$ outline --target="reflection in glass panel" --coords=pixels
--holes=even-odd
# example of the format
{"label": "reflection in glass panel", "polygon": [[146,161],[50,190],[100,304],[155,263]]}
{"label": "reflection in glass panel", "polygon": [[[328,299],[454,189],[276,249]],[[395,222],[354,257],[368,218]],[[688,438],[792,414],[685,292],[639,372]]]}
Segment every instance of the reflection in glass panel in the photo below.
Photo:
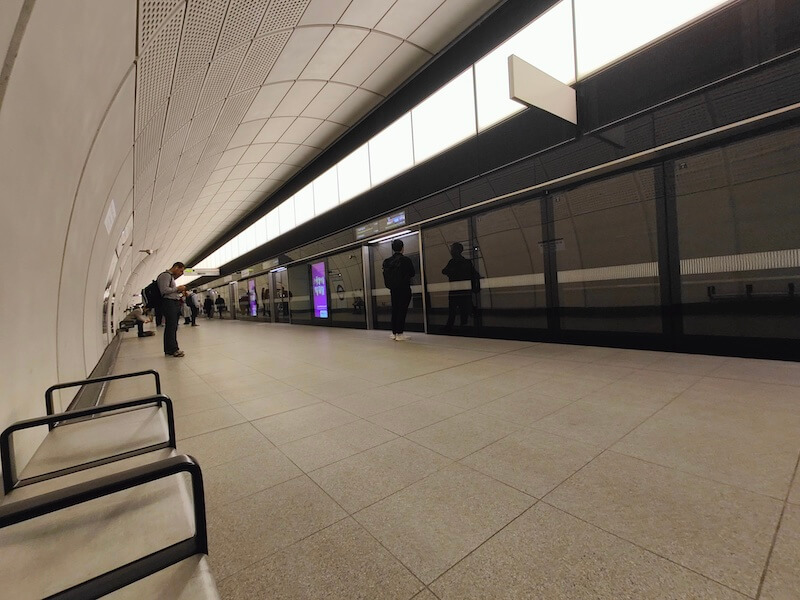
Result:
{"label": "reflection in glass panel", "polygon": [[348,327],[366,328],[366,309],[364,291],[364,281],[361,249],[357,248],[350,251],[328,257],[327,261],[328,269],[328,283],[332,321],[332,325]]}
{"label": "reflection in glass panel", "polygon": [[493,211],[477,216],[475,220],[475,233],[477,241],[478,269],[482,277],[480,284],[480,311],[481,325],[486,328],[543,329],[547,327],[546,300],[544,281],[544,255],[542,243],[542,222],[540,200],[532,200]]}
{"label": "reflection in glass panel", "polygon": [[509,98],[508,56],[514,54],[563,83],[570,84],[575,81],[575,68],[571,0],[563,0],[475,64],[475,76],[478,111],[478,129],[482,130],[524,109],[521,104]]}
{"label": "reflection in glass panel", "polygon": [[288,267],[286,273],[288,273],[288,301],[291,318],[291,323],[302,323],[311,324],[312,310],[309,264],[301,264]]}
{"label": "reflection in glass panel", "polygon": [[370,188],[370,171],[368,147],[366,143],[338,163],[336,167],[340,202],[344,202],[354,197]]}
{"label": "reflection in glass panel", "polygon": [[638,0],[574,0],[578,72],[579,79],[616,60],[709,11],[732,0],[652,0],[645,2]]}
{"label": "reflection in glass panel", "polygon": [[563,329],[643,332],[661,332],[660,290],[658,274],[658,253],[655,208],[655,169],[646,169],[588,184],[556,195],[553,199],[555,238],[550,245],[555,254],[558,271],[558,284],[561,324]]}
{"label": "reflection in glass panel", "polygon": [[[373,310],[374,328],[391,330],[391,311],[390,292],[385,286],[382,271],[383,261],[393,255],[391,247],[392,239],[378,244],[369,245],[370,252],[371,272],[373,289],[371,291]],[[424,331],[422,304],[422,291],[420,271],[419,239],[417,232],[400,237],[404,243],[404,255],[411,259],[417,275],[411,280],[412,298],[407,314],[406,325],[406,331]]]}
{"label": "reflection in glass panel", "polygon": [[[451,285],[450,278],[444,272],[452,257],[450,250],[453,243],[460,243],[465,250],[464,256],[469,259],[471,247],[468,219],[464,219],[423,230],[423,243],[429,332],[434,333],[440,332],[447,325],[451,312],[450,308],[451,290],[454,294],[452,315],[459,311],[459,318],[451,323],[451,327],[455,325],[457,334],[467,326],[471,327],[475,325],[473,298],[469,282],[454,281]],[[465,322],[462,315],[466,316]]]}
{"label": "reflection in glass panel", "polygon": [[476,133],[474,92],[471,68],[448,83],[412,110],[413,139],[415,165],[441,152]]}
{"label": "reflection in glass panel", "polygon": [[411,120],[409,112],[373,138],[368,142],[371,179],[374,186],[412,167],[414,162],[412,143]]}
{"label": "reflection in glass panel", "polygon": [[319,215],[337,206],[339,202],[337,174],[337,169],[333,167],[318,177],[313,182],[314,214]]}
{"label": "reflection in glass panel", "polygon": [[268,273],[265,273],[255,278],[255,285],[257,297],[257,315],[262,319],[271,320],[271,315],[269,277]]}
{"label": "reflection in glass panel", "polygon": [[800,282],[800,207],[797,191],[800,187],[800,129],[795,128],[758,137],[677,160],[674,175],[676,193],[684,334],[760,337],[800,338],[800,305],[797,287]]}
{"label": "reflection in glass panel", "polygon": [[309,184],[297,192],[294,197],[295,207],[295,213],[296,225],[306,222],[314,217],[314,194],[312,185]]}
{"label": "reflection in glass panel", "polygon": [[214,317],[217,318],[223,319],[232,317],[230,310],[231,305],[230,292],[231,286],[227,285],[224,285],[210,290],[214,305]]}

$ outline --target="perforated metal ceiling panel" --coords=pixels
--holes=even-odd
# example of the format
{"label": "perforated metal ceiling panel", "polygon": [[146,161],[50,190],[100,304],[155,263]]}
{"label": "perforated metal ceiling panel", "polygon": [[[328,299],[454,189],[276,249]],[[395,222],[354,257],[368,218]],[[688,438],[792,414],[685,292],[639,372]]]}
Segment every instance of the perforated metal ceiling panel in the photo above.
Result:
{"label": "perforated metal ceiling panel", "polygon": [[139,0],[139,23],[134,170],[134,245],[156,249],[165,264],[192,254],[230,228],[347,131],[443,47],[501,0]]}

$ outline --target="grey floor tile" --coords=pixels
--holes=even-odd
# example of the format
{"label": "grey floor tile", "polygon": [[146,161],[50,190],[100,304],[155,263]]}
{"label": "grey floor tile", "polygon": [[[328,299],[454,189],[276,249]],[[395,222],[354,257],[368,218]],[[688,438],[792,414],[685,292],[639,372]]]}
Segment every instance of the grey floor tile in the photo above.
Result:
{"label": "grey floor tile", "polygon": [[450,460],[405,439],[399,438],[311,472],[309,476],[350,513],[355,512],[404,488],[451,463]]}
{"label": "grey floor tile", "polygon": [[213,467],[203,469],[205,498],[208,509],[212,510],[222,505],[250,495],[301,475],[302,471],[276,448],[268,448],[257,453]]}
{"label": "grey floor tile", "polygon": [[635,384],[641,386],[654,388],[661,392],[670,392],[676,395],[690,387],[702,378],[698,375],[694,375],[678,373],[663,372],[645,369],[640,369],[618,380],[621,383]]}
{"label": "grey floor tile", "polygon": [[238,425],[178,441],[177,450],[182,453],[188,454],[196,458],[202,468],[206,469],[274,447],[261,433],[248,423]]}
{"label": "grey floor tile", "polygon": [[378,426],[362,420],[358,420],[324,432],[282,445],[280,450],[305,471],[309,472],[389,441],[398,436]]}
{"label": "grey floor tile", "polygon": [[800,472],[796,472],[793,483],[790,489],[788,497],[788,501],[795,504],[800,504]]}
{"label": "grey floor tile", "polygon": [[698,477],[610,452],[605,452],[544,498],[547,502],[573,515],[747,595],[755,595],[781,508],[782,502]]}
{"label": "grey floor tile", "polygon": [[744,596],[545,504],[541,501],[429,586],[443,600],[481,600],[491,598],[538,598],[550,600],[686,600],[745,600]]}
{"label": "grey floor tile", "polygon": [[[754,594],[786,494],[790,500],[764,583],[762,598],[795,598],[800,479],[789,488],[790,453],[800,453],[792,432],[800,429],[800,371],[791,363],[605,348],[416,334],[410,343],[392,343],[385,332],[204,320],[200,328],[182,328],[178,336],[188,355],[182,360],[163,357],[160,337],[122,339],[116,372],[156,368],[165,392],[172,397],[182,430],[177,450],[196,456],[206,476],[213,567],[225,597],[298,597],[390,597],[443,598],[646,599],[655,598],[737,598],[731,587]],[[465,412],[406,434],[410,438],[429,428],[428,448],[363,420],[404,407],[412,411],[444,403]],[[509,488],[503,483],[562,502],[579,519],[541,503],[490,537],[474,532],[492,529],[509,506],[485,501]],[[417,558],[423,572],[450,568],[427,588],[392,585],[399,550]],[[376,549],[374,539],[345,525],[346,513],[333,497],[352,510],[386,508],[374,522],[398,548]],[[283,445],[278,449],[249,422],[229,426],[210,411],[230,408],[230,400]],[[281,394],[301,395],[297,387],[316,392],[321,402],[278,412]],[[440,470],[454,464],[442,451],[459,458],[475,480],[446,483]],[[582,466],[592,447],[589,441],[643,456],[647,462],[609,450]],[[144,380],[118,387],[121,398],[148,393],[152,382]],[[307,469],[330,493],[297,469]],[[375,572],[388,574],[382,581],[375,587]],[[748,489],[777,496],[777,503]],[[326,526],[338,535],[326,540]]]}
{"label": "grey floor tile", "polygon": [[367,417],[368,420],[381,427],[400,435],[404,435],[446,419],[466,410],[447,403],[426,399],[412,404],[408,404],[395,409],[383,412]]}
{"label": "grey floor tile", "polygon": [[378,386],[373,382],[353,376],[337,379],[302,388],[307,393],[327,401],[357,393],[362,393],[367,390]]}
{"label": "grey floor tile", "polygon": [[290,388],[286,391],[263,398],[258,398],[231,405],[248,420],[252,421],[276,414],[310,405],[319,403],[320,399],[295,388]]}
{"label": "grey floor tile", "polygon": [[523,426],[529,426],[550,414],[570,404],[572,400],[557,398],[539,393],[534,386],[505,396],[476,408],[475,411],[514,423]]}
{"label": "grey floor tile", "polygon": [[800,386],[800,364],[794,362],[736,358],[731,358],[714,371],[712,375],[716,377],[788,385],[796,387]]}
{"label": "grey floor tile", "polygon": [[469,409],[484,405],[494,400],[531,386],[532,382],[529,377],[523,381],[512,372],[510,373],[485,379],[469,385],[445,392],[434,397],[431,399],[448,403],[465,409]]}
{"label": "grey floor tile", "polygon": [[418,577],[427,584],[471,552],[534,503],[535,499],[501,484],[492,479],[463,466],[454,464],[395,494],[357,513],[355,518]]}
{"label": "grey floor tile", "polygon": [[720,368],[730,359],[726,357],[676,353],[662,353],[662,355],[658,360],[651,364],[646,366],[647,369],[657,371],[663,371],[690,375],[707,375]]}
{"label": "grey floor tile", "polygon": [[319,403],[253,421],[254,426],[276,445],[287,443],[311,435],[357,420],[357,417],[343,410],[325,403]]}
{"label": "grey floor tile", "polygon": [[341,374],[335,371],[318,368],[314,368],[301,373],[286,377],[278,376],[278,379],[291,386],[301,389],[313,388],[325,383],[341,379]]}
{"label": "grey floor tile", "polygon": [[345,396],[331,399],[329,402],[349,412],[362,417],[366,417],[412,403],[420,401],[424,397],[411,393],[382,386],[365,390]]}
{"label": "grey floor tile", "polygon": [[771,558],[760,597],[761,600],[796,600],[800,594],[800,507],[791,504],[786,507]]}
{"label": "grey floor tile", "polygon": [[473,411],[467,413],[463,413],[408,434],[407,438],[450,458],[458,460],[520,429],[518,425]]}
{"label": "grey floor tile", "polygon": [[213,390],[200,393],[190,394],[170,395],[173,404],[174,416],[183,416],[215,408],[225,407],[230,404]]}
{"label": "grey floor tile", "polygon": [[667,353],[650,351],[627,349],[618,349],[613,353],[600,358],[596,361],[599,364],[604,364],[613,366],[631,368],[635,369],[646,368],[662,360]]}
{"label": "grey floor tile", "polygon": [[232,387],[219,388],[219,394],[225,398],[229,403],[239,403],[259,398],[271,397],[296,391],[295,388],[277,380],[272,380],[268,383],[254,385],[230,386]]}
{"label": "grey floor tile", "polygon": [[707,390],[691,388],[612,447],[616,451],[780,499],[785,498],[800,450],[800,438],[796,435],[800,425],[800,406],[787,406],[784,402],[765,397],[758,404],[746,399],[709,394]]}
{"label": "grey floor tile", "polygon": [[221,595],[226,600],[251,600],[257,598],[268,598],[278,600],[303,600],[311,598],[351,600],[409,600],[423,586],[412,574],[357,523],[349,517],[224,580],[219,586]]}
{"label": "grey floor tile", "polygon": [[593,378],[571,375],[557,375],[532,385],[528,390],[551,397],[572,401],[580,399],[609,385],[608,381]]}
{"label": "grey floor tile", "polygon": [[535,429],[545,431],[605,448],[616,442],[656,412],[659,408],[651,406],[641,406],[637,401],[613,400],[590,400],[584,399],[568,405],[531,425]]}
{"label": "grey floor tile", "polygon": [[661,408],[667,404],[681,393],[680,391],[672,391],[623,380],[611,383],[600,389],[585,396],[582,400],[597,401],[613,400],[628,403],[635,406]]}
{"label": "grey floor tile", "polygon": [[512,434],[464,458],[460,462],[506,484],[538,498],[542,497],[595,457],[601,452],[601,448],[544,432],[523,430]]}
{"label": "grey floor tile", "polygon": [[309,479],[304,475],[230,503],[209,512],[208,518],[209,540],[209,556],[214,574],[219,579],[223,579],[284,548],[344,518],[347,514]]}
{"label": "grey floor tile", "polygon": [[222,407],[210,409],[181,416],[176,416],[175,421],[176,436],[178,440],[188,438],[219,429],[221,429],[244,422],[245,418],[232,407],[228,405]]}

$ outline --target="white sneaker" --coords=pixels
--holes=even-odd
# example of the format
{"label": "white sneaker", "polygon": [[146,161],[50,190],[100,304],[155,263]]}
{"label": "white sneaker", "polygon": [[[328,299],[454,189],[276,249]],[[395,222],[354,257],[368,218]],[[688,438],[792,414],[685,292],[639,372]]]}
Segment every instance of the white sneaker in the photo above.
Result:
{"label": "white sneaker", "polygon": [[394,340],[396,339],[396,335],[394,333],[390,335],[390,339]]}
{"label": "white sneaker", "polygon": [[395,340],[400,341],[405,341],[411,339],[409,336],[401,333],[402,334],[396,334],[395,336]]}

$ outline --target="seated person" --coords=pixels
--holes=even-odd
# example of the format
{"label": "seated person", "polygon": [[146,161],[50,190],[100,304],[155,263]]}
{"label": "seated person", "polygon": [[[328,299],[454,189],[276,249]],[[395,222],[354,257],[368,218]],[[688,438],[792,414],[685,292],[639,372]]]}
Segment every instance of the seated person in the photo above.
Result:
{"label": "seated person", "polygon": [[[152,318],[149,315],[149,309],[144,308],[140,305],[135,305],[130,311],[123,321],[120,324],[120,328],[126,331],[135,323],[138,330],[138,337],[143,337],[155,335],[155,332],[151,331],[144,332],[144,323],[152,322]],[[127,328],[123,326],[127,324]]]}

